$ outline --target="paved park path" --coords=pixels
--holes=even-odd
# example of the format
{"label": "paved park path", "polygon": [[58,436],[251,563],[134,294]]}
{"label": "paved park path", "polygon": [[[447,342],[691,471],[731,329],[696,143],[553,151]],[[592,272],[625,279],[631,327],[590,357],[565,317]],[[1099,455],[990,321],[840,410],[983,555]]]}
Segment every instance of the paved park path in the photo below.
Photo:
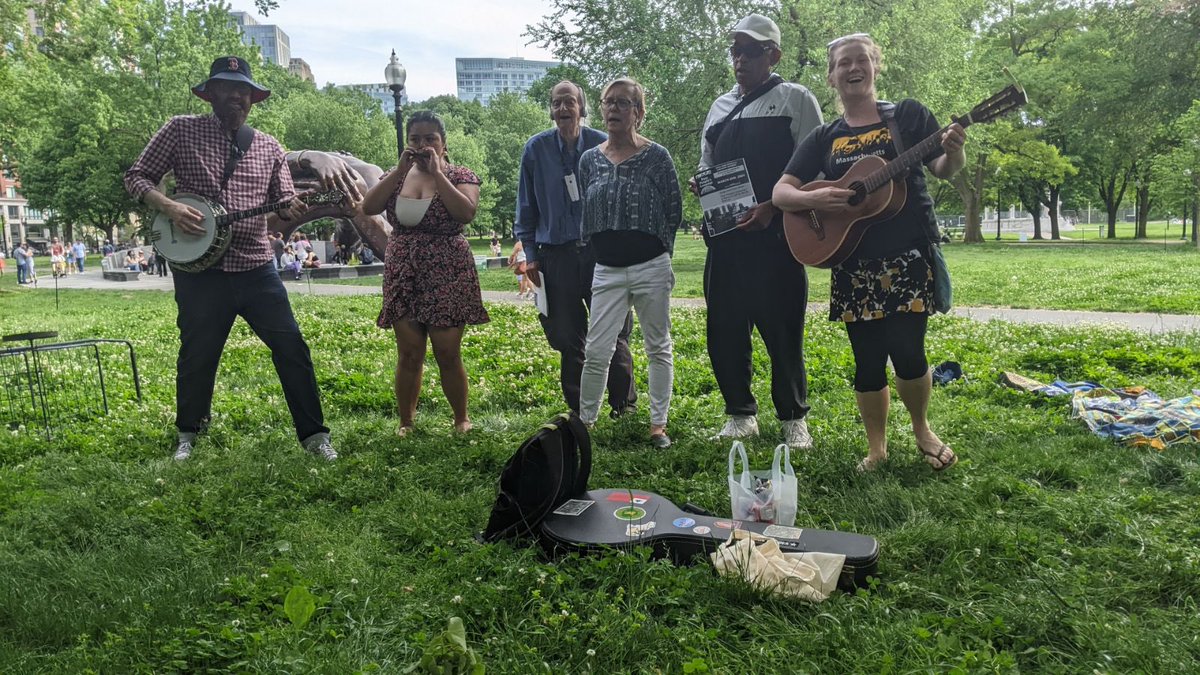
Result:
{"label": "paved park path", "polygon": [[[958,307],[952,310],[953,315],[982,321],[999,320],[1017,323],[1034,323],[1073,326],[1081,324],[1121,327],[1143,332],[1156,333],[1179,331],[1200,332],[1200,315],[1076,311],[979,307]],[[171,278],[143,275],[136,281],[123,282],[104,280],[98,267],[81,274],[69,275],[58,280],[58,289],[91,289],[123,292],[134,291],[156,291],[165,292],[173,290]],[[380,287],[286,280],[285,285],[291,295],[379,295],[381,291]],[[531,301],[519,298],[515,292],[499,291],[483,291],[484,301],[531,305]],[[703,298],[673,298],[673,306],[704,307]],[[39,276],[39,292],[54,291],[54,280],[47,274]],[[812,303],[809,310],[817,316],[823,316],[826,308],[825,304]]]}

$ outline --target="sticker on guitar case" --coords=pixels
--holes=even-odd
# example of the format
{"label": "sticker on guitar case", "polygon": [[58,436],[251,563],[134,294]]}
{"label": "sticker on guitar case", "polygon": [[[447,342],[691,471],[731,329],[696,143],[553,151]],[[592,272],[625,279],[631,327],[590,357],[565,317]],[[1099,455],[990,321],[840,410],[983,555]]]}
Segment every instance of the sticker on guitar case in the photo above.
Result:
{"label": "sticker on guitar case", "polygon": [[656,524],[653,520],[646,523],[632,523],[627,525],[625,535],[627,537],[641,537],[650,532],[655,528]]}
{"label": "sticker on guitar case", "polygon": [[588,500],[580,500],[572,499],[563,503],[560,507],[553,511],[554,514],[566,516],[577,516],[583,513],[589,507],[596,502]]}
{"label": "sticker on guitar case", "polygon": [[716,520],[713,524],[714,527],[724,529],[737,529],[741,527],[741,521]]}
{"label": "sticker on guitar case", "polygon": [[606,499],[611,502],[627,503],[631,503],[635,505],[645,505],[651,498],[646,495],[631,495],[627,492],[617,492],[608,495]]}
{"label": "sticker on guitar case", "polygon": [[676,519],[672,523],[674,527],[683,529],[690,528],[696,524],[696,521],[691,518],[684,517]]}
{"label": "sticker on guitar case", "polygon": [[646,516],[646,511],[640,507],[636,506],[628,506],[617,509],[613,514],[618,520],[631,521],[635,521],[640,520]]}
{"label": "sticker on guitar case", "polygon": [[763,535],[776,539],[797,540],[801,537],[803,530],[799,528],[777,525],[770,525],[763,530]]}
{"label": "sticker on guitar case", "polygon": [[710,534],[711,530],[708,526],[697,526],[692,529],[694,533],[701,536]]}

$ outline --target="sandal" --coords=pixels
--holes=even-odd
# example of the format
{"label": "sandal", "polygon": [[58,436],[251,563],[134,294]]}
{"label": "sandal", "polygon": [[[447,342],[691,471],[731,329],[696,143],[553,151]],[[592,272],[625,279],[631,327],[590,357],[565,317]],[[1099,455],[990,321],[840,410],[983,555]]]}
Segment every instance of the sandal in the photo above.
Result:
{"label": "sandal", "polygon": [[932,451],[927,450],[918,444],[918,449],[936,473],[946,470],[958,462],[958,457],[946,443],[942,443],[936,450]]}

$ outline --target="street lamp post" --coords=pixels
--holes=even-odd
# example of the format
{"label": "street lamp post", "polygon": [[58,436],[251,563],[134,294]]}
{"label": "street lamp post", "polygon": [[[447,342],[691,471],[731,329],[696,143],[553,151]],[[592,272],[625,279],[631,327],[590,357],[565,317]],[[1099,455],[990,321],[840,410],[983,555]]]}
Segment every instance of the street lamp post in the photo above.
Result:
{"label": "street lamp post", "polygon": [[405,138],[402,111],[402,99],[406,77],[406,70],[398,61],[394,48],[391,54],[390,60],[385,70],[385,80],[393,94],[395,109],[395,123],[397,135],[398,151],[398,163],[405,146]]}

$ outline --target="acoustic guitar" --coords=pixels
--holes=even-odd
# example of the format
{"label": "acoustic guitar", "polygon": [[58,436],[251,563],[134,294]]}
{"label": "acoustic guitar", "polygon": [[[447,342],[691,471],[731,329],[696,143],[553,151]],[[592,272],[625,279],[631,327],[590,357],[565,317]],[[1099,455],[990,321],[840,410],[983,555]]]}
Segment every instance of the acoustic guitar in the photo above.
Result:
{"label": "acoustic guitar", "polygon": [[[810,209],[784,213],[783,226],[789,249],[795,259],[803,264],[823,268],[831,267],[845,260],[855,250],[870,227],[893,217],[903,209],[907,196],[905,177],[911,168],[920,164],[925,156],[940,144],[942,135],[948,129],[947,125],[890,161],[871,155],[860,159],[837,181],[816,180],[804,184],[799,190],[808,191],[829,187],[852,190],[855,194],[849,199],[850,208],[837,212]],[[1025,91],[1016,85],[1010,85],[977,105],[967,115],[952,119],[964,129],[975,123],[989,123],[1027,103]]]}
{"label": "acoustic guitar", "polygon": [[[291,199],[228,214],[219,203],[200,195],[189,193],[176,193],[170,198],[197,210],[203,215],[204,233],[195,235],[178,231],[173,223],[165,213],[158,213],[145,231],[146,238],[152,243],[157,252],[169,261],[174,269],[192,273],[203,271],[220,259],[228,249],[232,238],[231,224],[242,219],[276,211],[289,206]],[[297,195],[306,205],[331,204],[341,203],[346,196],[338,190],[323,191]]]}

